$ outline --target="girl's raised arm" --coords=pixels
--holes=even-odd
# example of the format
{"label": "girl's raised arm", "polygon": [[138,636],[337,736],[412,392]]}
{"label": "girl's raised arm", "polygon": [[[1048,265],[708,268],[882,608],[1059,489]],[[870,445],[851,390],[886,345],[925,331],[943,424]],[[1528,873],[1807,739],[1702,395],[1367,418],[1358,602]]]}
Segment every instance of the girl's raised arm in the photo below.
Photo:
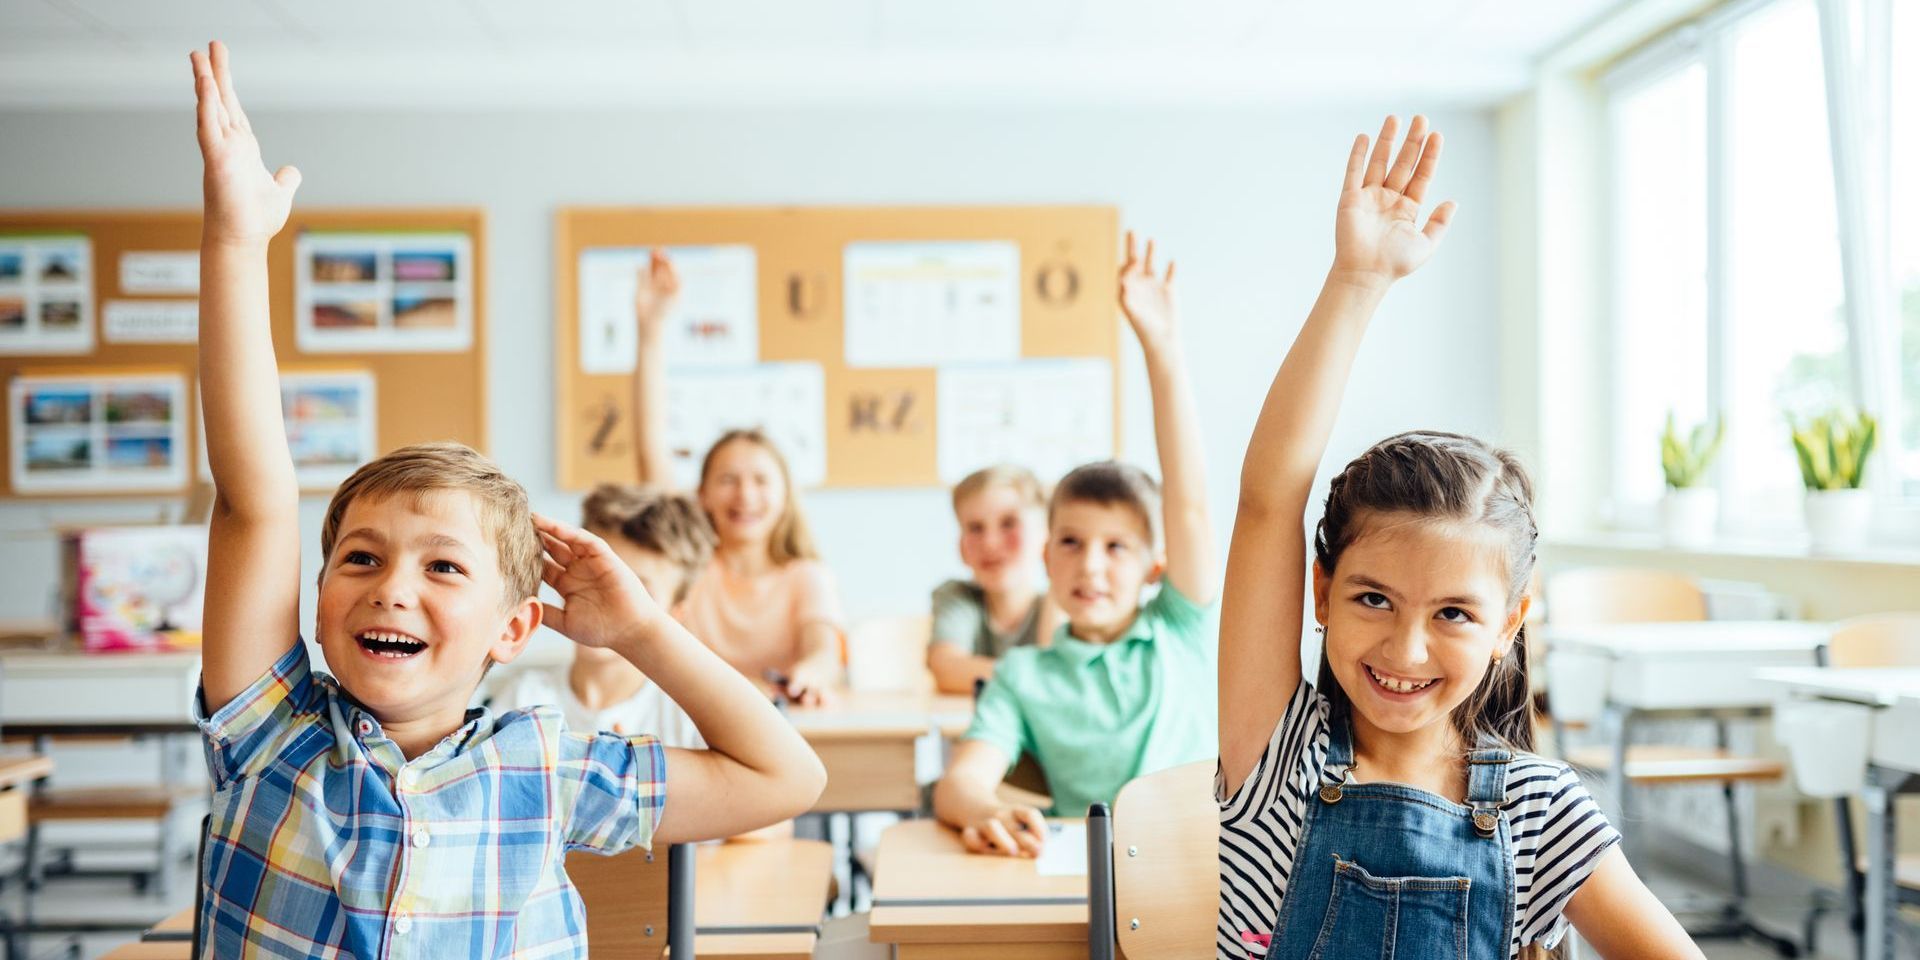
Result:
{"label": "girl's raised arm", "polygon": [[1336,215],[1336,256],[1320,295],[1273,381],[1254,429],[1243,464],[1238,506],[1228,557],[1221,614],[1219,673],[1219,734],[1222,769],[1229,795],[1254,768],[1302,675],[1299,635],[1305,607],[1306,555],[1303,523],[1312,488],[1362,336],[1380,300],[1394,281],[1420,267],[1436,248],[1455,209],[1450,200],[1434,209],[1423,228],[1418,220],[1422,199],[1436,171],[1442,143],[1439,133],[1427,133],[1425,118],[1417,116],[1390,167],[1398,120],[1388,116],[1370,154],[1366,135],[1355,138]]}
{"label": "girl's raised arm", "polygon": [[664,320],[679,296],[679,278],[673,264],[663,249],[655,247],[648,268],[639,275],[636,291],[635,309],[637,326],[633,422],[638,482],[668,488],[673,486],[671,455],[667,437],[667,369],[664,348]]}

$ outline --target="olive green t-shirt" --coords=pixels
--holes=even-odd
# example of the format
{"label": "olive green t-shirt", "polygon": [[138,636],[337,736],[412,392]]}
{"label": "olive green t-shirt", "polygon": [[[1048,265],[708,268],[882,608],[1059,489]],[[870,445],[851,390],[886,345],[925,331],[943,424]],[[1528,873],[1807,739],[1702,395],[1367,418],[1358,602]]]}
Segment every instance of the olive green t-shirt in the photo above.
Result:
{"label": "olive green t-shirt", "polygon": [[998,659],[1012,649],[1037,643],[1038,613],[1045,595],[1038,596],[1024,618],[1015,628],[1003,633],[995,632],[987,613],[984,590],[974,582],[949,579],[933,591],[931,599],[932,623],[931,642],[952,644],[968,650],[974,655]]}
{"label": "olive green t-shirt", "polygon": [[966,738],[993,744],[1007,754],[1009,767],[1023,755],[1032,754],[1045,773],[1054,802],[1050,815],[1080,817],[1093,802],[1111,804],[1122,786],[1135,777],[1185,763],[1217,757],[1217,686],[1218,604],[1198,606],[1168,583],[1142,608],[1125,635],[1108,645],[1076,640],[1063,623],[1047,647],[1019,647],[1005,654],[980,696]]}

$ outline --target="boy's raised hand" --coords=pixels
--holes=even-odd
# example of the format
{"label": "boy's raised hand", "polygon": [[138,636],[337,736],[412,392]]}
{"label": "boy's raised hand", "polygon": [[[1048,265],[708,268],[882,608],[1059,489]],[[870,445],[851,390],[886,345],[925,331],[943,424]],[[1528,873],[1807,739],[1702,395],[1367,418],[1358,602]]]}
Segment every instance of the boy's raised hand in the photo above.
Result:
{"label": "boy's raised hand", "polygon": [[563,597],[564,605],[543,604],[543,623],[585,647],[612,647],[631,637],[654,617],[665,615],[630,568],[611,549],[604,540],[590,532],[537,514],[532,518],[546,552],[543,565],[543,580]]}
{"label": "boy's raised hand", "polygon": [[204,235],[212,241],[240,243],[264,243],[279,231],[288,219],[294,194],[302,179],[298,170],[288,165],[269,175],[263,163],[260,148],[232,86],[226,46],[215,40],[206,52],[194,51],[190,56],[195,77],[198,139],[204,162]]}
{"label": "boy's raised hand", "polygon": [[658,334],[667,315],[677,301],[680,290],[680,279],[671,260],[663,248],[655,246],[652,250],[648,267],[640,273],[636,287],[635,314],[643,336]]}
{"label": "boy's raised hand", "polygon": [[1164,274],[1156,274],[1154,264],[1154,242],[1150,239],[1146,242],[1144,256],[1139,255],[1135,233],[1129,229],[1126,234],[1126,257],[1119,274],[1119,299],[1123,312],[1145,349],[1151,350],[1168,342],[1176,333],[1178,311],[1172,288],[1175,264],[1169,260]]}
{"label": "boy's raised hand", "polygon": [[1415,116],[1396,158],[1390,163],[1398,119],[1389,115],[1369,155],[1369,140],[1364,134],[1357,137],[1351,151],[1336,219],[1335,274],[1390,282],[1411,273],[1426,261],[1442,239],[1455,209],[1453,201],[1446,201],[1433,210],[1423,228],[1418,219],[1423,198],[1436,172],[1443,142],[1439,132],[1428,133],[1425,117]]}

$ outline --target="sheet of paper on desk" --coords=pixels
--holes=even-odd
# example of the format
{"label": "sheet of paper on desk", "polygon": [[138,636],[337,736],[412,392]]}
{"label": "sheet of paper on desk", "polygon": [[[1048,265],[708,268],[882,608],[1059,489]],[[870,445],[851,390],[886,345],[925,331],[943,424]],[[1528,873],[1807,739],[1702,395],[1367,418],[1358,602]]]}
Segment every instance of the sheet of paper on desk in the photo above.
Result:
{"label": "sheet of paper on desk", "polygon": [[1088,871],[1086,828],[1084,823],[1057,823],[1049,825],[1050,831],[1044,848],[1036,863],[1036,873],[1040,876],[1085,876]]}

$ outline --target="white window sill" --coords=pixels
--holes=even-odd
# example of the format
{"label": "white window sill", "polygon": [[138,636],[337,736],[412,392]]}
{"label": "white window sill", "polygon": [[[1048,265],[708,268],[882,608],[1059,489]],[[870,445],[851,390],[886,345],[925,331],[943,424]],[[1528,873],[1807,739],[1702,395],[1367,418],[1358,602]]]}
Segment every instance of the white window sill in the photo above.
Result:
{"label": "white window sill", "polygon": [[1845,554],[1817,554],[1810,552],[1805,542],[1788,539],[1756,539],[1724,538],[1705,548],[1669,546],[1658,533],[1639,531],[1589,531],[1542,535],[1542,549],[1598,550],[1628,554],[1646,554],[1772,560],[1805,564],[1865,565],[1883,568],[1904,568],[1920,572],[1920,545],[1902,546],[1875,545]]}

